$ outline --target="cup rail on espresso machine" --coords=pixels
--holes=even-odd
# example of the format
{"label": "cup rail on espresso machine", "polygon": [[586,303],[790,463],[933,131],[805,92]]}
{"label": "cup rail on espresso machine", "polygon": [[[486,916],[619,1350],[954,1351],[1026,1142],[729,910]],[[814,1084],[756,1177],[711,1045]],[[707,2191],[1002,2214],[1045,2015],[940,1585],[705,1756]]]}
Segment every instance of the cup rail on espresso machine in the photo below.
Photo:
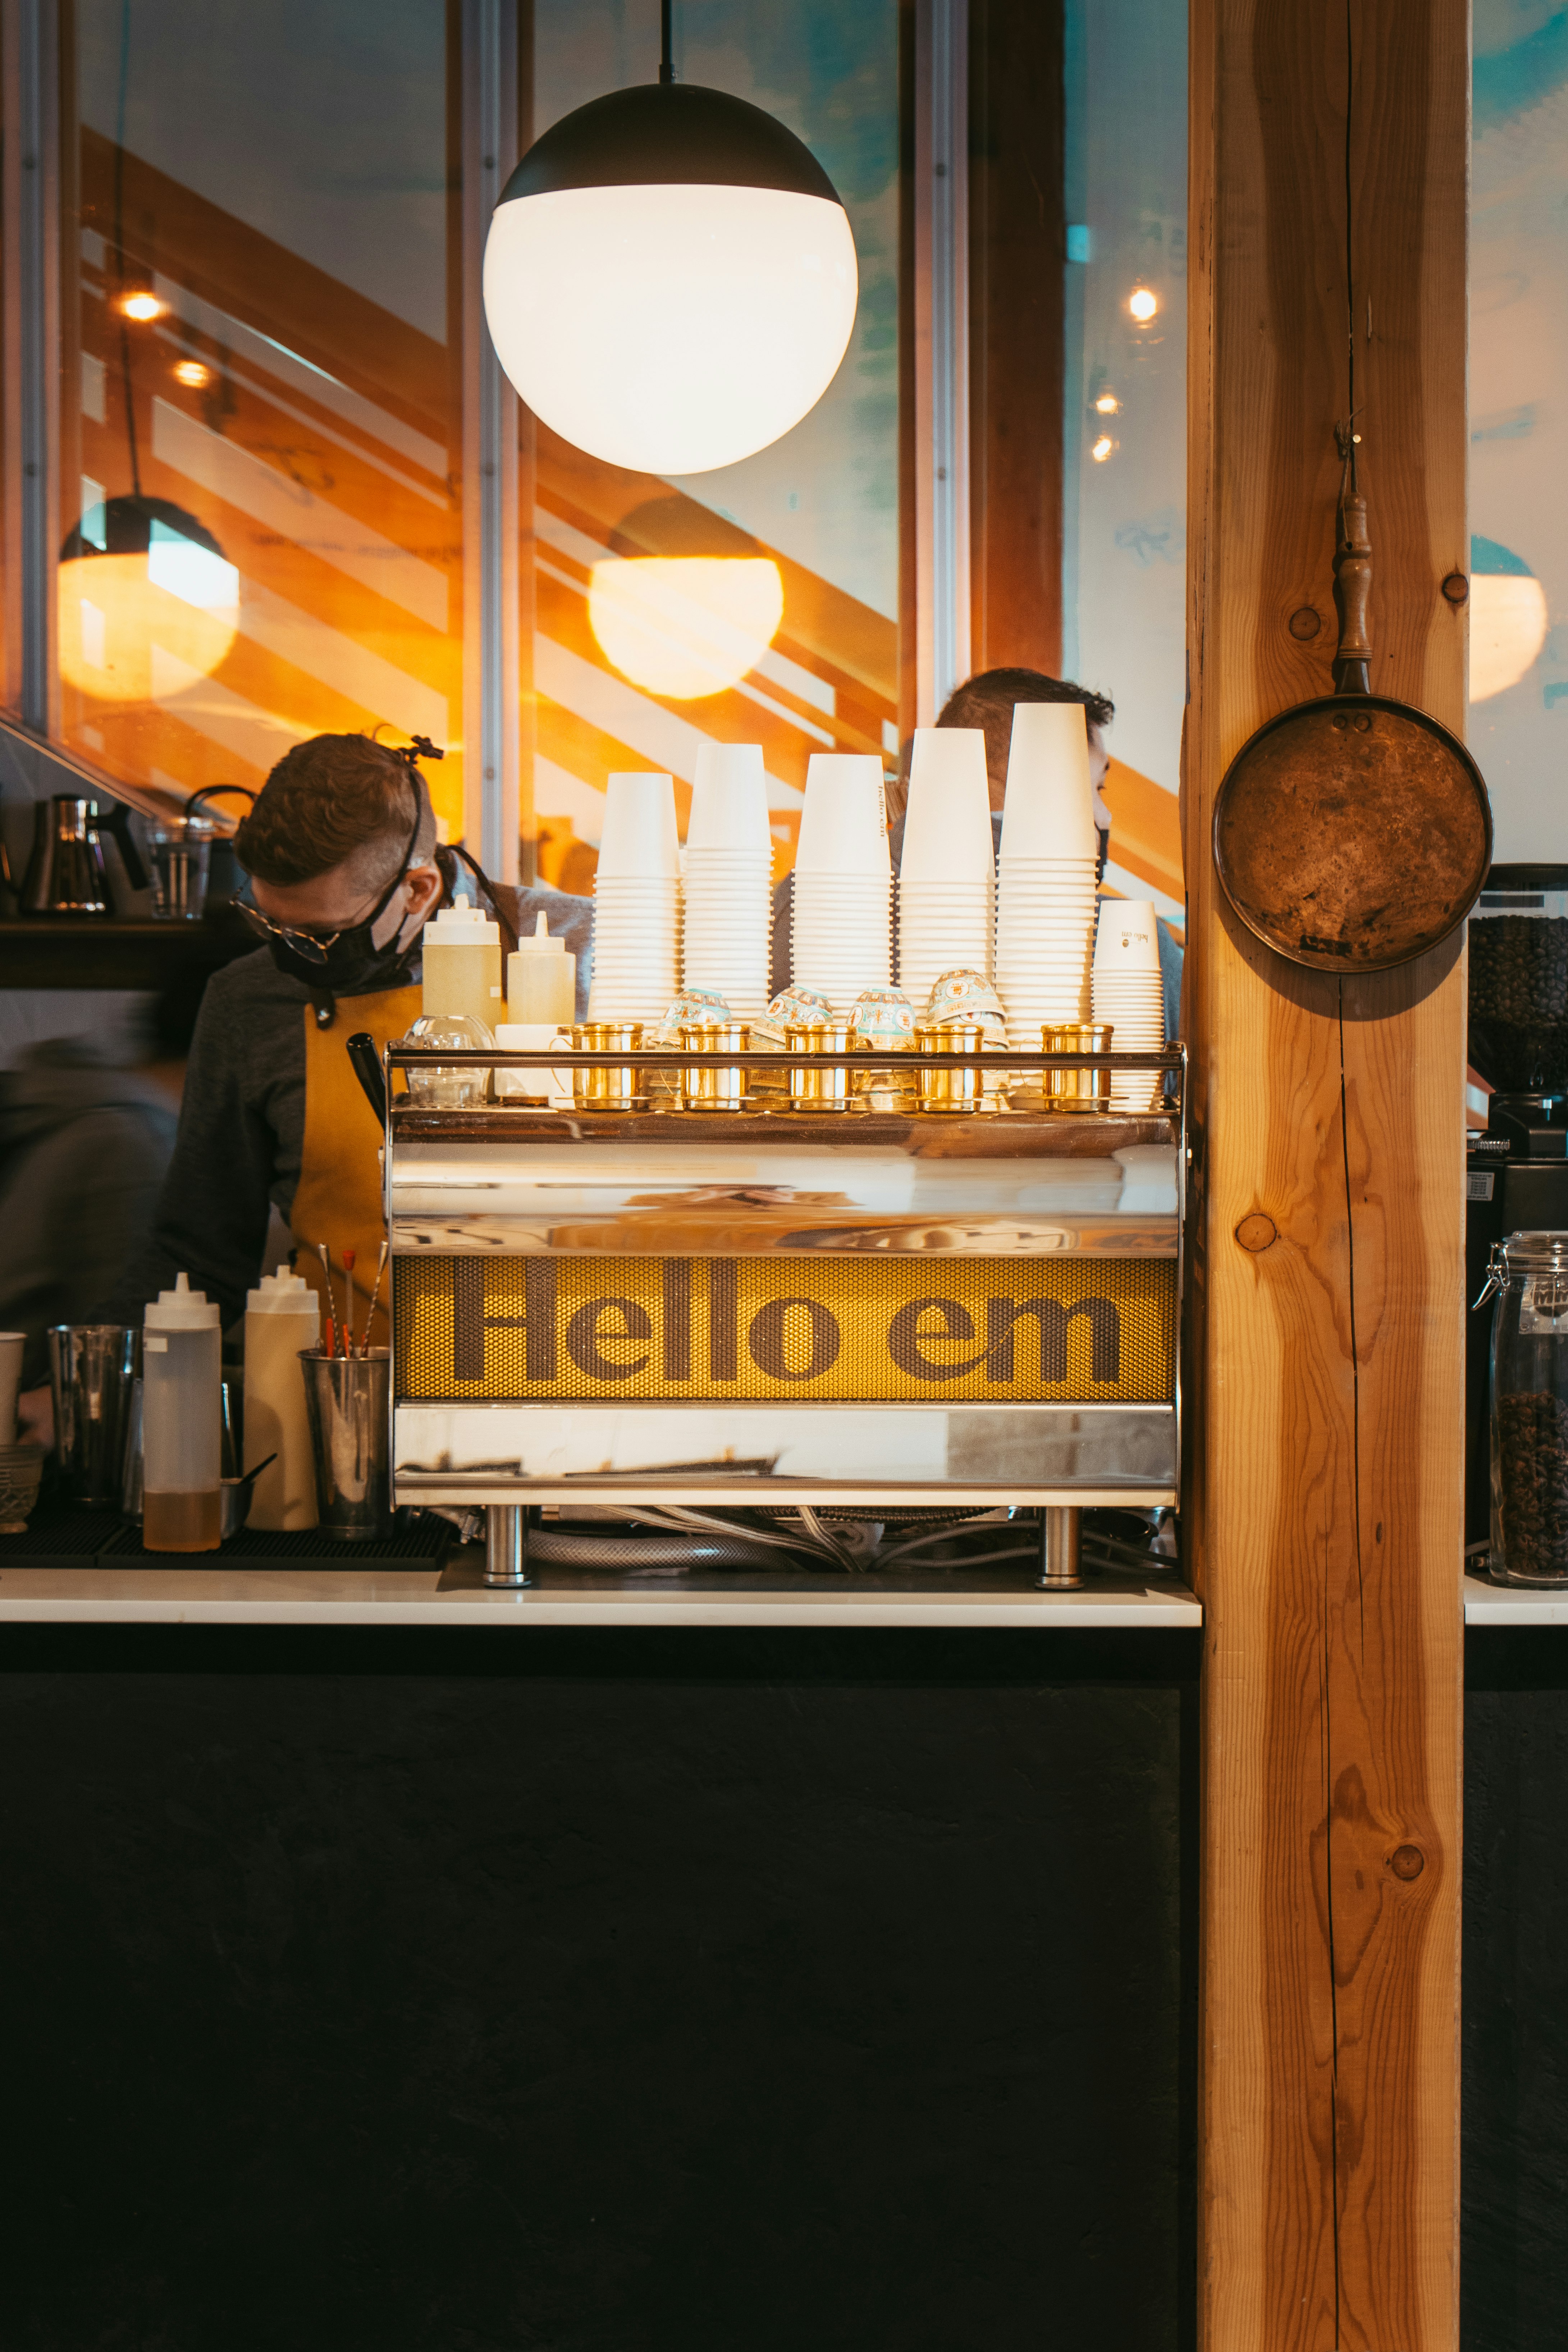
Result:
{"label": "cup rail on espresso machine", "polygon": [[[1173,1509],[1178,1501],[1187,1092],[1184,1046],[1156,1053],[721,1049],[723,1068],[745,1071],[746,1107],[718,1111],[681,1107],[686,1075],[713,1071],[712,1052],[635,1046],[593,1051],[387,1047],[384,1051],[385,1210],[392,1264],[392,1464],[395,1502],[488,1512],[488,1582],[527,1584],[529,1532],[542,1512],[605,1505],[902,1513],[1020,1509],[1040,1513],[1044,1585],[1077,1587],[1083,1508]],[[897,1096],[931,1071],[976,1071],[987,1092],[1081,1070],[1164,1077],[1159,1109],[986,1108],[959,1113],[869,1107],[874,1080]],[[636,1100],[617,1110],[503,1099],[443,1109],[395,1091],[397,1075],[426,1070],[561,1071],[637,1068]],[[790,1073],[849,1068],[858,1097],[847,1109],[792,1108]]]}

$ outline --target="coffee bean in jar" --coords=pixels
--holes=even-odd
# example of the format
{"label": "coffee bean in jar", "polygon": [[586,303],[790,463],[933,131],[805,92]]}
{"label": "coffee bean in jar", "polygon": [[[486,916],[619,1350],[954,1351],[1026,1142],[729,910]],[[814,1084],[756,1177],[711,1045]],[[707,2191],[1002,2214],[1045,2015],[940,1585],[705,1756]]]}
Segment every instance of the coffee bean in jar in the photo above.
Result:
{"label": "coffee bean in jar", "polygon": [[1494,1090],[1508,1093],[1555,1093],[1568,1088],[1568,866],[1494,866],[1468,929],[1469,1060]]}
{"label": "coffee bean in jar", "polygon": [[1489,1568],[1493,1578],[1505,1583],[1568,1591],[1568,1232],[1515,1233],[1494,1249],[1488,1286],[1477,1306],[1494,1298],[1491,1353],[1491,1500]]}

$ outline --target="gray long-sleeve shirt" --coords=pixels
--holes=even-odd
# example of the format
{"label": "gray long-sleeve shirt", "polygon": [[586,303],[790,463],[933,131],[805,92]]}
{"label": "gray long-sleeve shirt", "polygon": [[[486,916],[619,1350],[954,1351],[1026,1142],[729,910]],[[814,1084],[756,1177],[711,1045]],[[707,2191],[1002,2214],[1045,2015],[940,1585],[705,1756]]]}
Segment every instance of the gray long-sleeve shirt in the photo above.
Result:
{"label": "gray long-sleeve shirt", "polygon": [[[265,947],[219,970],[207,983],[192,1043],[177,1137],[149,1237],[94,1319],[140,1322],[142,1307],[184,1269],[192,1285],[217,1300],[226,1327],[244,1311],[247,1292],[258,1280],[272,1208],[288,1220],[301,1171],[306,1105],[304,1013],[311,999],[304,984],[279,971]],[[537,887],[517,891],[519,929],[531,931],[539,910],[576,957],[579,1018],[589,982],[591,902]],[[355,1028],[353,996],[340,998],[337,1024],[345,1041]],[[420,977],[416,960],[407,977]]]}

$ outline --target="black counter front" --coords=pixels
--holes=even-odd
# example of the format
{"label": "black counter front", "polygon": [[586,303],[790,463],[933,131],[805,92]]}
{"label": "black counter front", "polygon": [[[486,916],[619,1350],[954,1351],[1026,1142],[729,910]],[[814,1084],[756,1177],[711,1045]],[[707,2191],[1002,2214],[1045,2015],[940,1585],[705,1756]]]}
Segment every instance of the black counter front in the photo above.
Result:
{"label": "black counter front", "polygon": [[539,1629],[530,1640],[460,1629],[7,1623],[0,1627],[0,1770],[5,1783],[10,2352],[375,2346],[377,2352],[644,2352],[1096,2345],[1139,2352],[1191,2341],[1193,2218],[1196,1633]]}

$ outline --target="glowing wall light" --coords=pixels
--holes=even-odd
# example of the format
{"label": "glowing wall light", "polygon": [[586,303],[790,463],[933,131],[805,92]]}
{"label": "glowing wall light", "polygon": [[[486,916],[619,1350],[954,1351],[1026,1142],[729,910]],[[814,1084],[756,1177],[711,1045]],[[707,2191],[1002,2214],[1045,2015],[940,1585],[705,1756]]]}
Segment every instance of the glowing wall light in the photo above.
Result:
{"label": "glowing wall light", "polygon": [[1147,324],[1156,316],[1159,307],[1158,299],[1152,291],[1145,287],[1137,287],[1131,294],[1128,306],[1133,319],[1140,324]]}
{"label": "glowing wall light", "polygon": [[683,700],[701,698],[733,686],[753,668],[773,640],[784,614],[784,587],[778,565],[768,557],[609,557],[592,565],[588,604],[592,632],[607,660],[628,679],[662,697]]}
{"label": "glowing wall light", "polygon": [[170,501],[129,496],[111,499],[88,515],[64,544],[58,571],[58,623],[59,667],[65,682],[95,699],[121,704],[153,699],[155,648],[201,677],[211,673],[226,656],[238,631],[239,576],[206,528]]}
{"label": "glowing wall light", "polygon": [[1550,621],[1544,589],[1521,559],[1498,542],[1477,536],[1472,539],[1469,607],[1469,698],[1473,704],[1500,694],[1519,682],[1533,666],[1544,643]]}

